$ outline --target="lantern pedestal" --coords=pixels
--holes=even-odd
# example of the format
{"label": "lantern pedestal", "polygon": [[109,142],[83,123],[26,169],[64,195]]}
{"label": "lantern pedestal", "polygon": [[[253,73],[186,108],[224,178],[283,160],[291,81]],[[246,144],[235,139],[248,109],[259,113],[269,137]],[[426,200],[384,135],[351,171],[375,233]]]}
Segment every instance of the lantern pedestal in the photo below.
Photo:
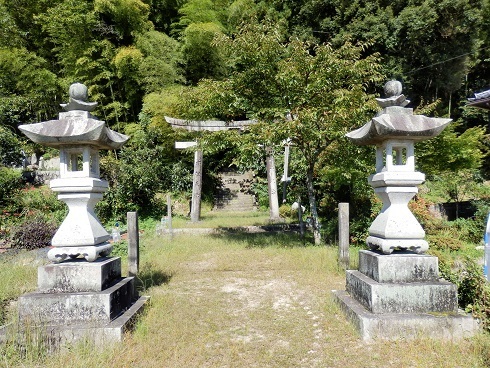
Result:
{"label": "lantern pedestal", "polygon": [[473,336],[478,330],[478,322],[469,315],[458,310],[456,285],[440,279],[438,275],[438,257],[417,254],[407,251],[396,251],[389,255],[376,251],[361,250],[359,256],[359,270],[348,270],[346,274],[346,291],[333,291],[334,297],[348,318],[356,327],[364,341],[410,339],[420,337],[429,338],[460,339]]}
{"label": "lantern pedestal", "polygon": [[53,347],[70,342],[88,339],[97,343],[116,341],[122,341],[124,332],[129,328],[149,297],[139,297],[135,290],[133,277],[121,278],[121,261],[119,256],[112,258],[100,258],[92,262],[87,262],[81,259],[43,266],[38,268],[38,291],[22,295],[19,299],[19,319],[23,325],[31,327],[36,326],[45,343]]}
{"label": "lantern pedestal", "polygon": [[109,256],[112,250],[112,245],[107,242],[111,236],[104,228],[97,218],[94,209],[97,202],[101,200],[104,192],[108,189],[108,183],[103,180],[87,177],[89,178],[63,178],[54,180],[49,184],[52,190],[59,193],[57,198],[66,203],[69,209],[69,213],[52,239],[52,244],[53,248],[48,252],[48,259],[54,262],[63,262],[67,257],[74,258],[81,256],[91,263],[99,257]]}
{"label": "lantern pedestal", "polygon": [[428,243],[424,240],[425,232],[417,220],[408,207],[408,203],[418,192],[417,185],[421,184],[425,178],[424,174],[417,172],[410,172],[403,171],[399,172],[384,172],[378,173],[370,177],[369,182],[374,189],[376,195],[382,200],[383,204],[382,210],[373,222],[369,229],[369,236],[366,241],[369,247],[374,250],[379,249],[386,254],[390,254],[396,249],[406,249],[411,250],[417,253],[425,253],[428,249]]}

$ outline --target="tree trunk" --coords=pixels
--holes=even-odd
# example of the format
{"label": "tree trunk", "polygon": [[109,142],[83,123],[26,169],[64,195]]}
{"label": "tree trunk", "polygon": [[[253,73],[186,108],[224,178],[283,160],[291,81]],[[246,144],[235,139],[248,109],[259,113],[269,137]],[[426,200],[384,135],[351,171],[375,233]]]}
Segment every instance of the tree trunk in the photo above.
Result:
{"label": "tree trunk", "polygon": [[304,229],[303,214],[301,198],[300,196],[297,197],[298,207],[298,216],[299,220],[300,236],[303,241],[304,239]]}
{"label": "tree trunk", "polygon": [[314,241],[314,245],[320,245],[321,243],[320,225],[317,211],[316,200],[314,191],[313,180],[313,167],[309,166],[307,170],[307,187],[310,209],[312,217],[312,222]]}

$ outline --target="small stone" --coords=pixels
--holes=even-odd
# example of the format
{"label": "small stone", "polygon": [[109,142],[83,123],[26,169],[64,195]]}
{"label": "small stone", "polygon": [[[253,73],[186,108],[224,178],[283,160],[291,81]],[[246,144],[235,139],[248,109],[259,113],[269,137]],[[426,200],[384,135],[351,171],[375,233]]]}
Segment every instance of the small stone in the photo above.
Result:
{"label": "small stone", "polygon": [[384,91],[385,95],[387,98],[401,95],[402,91],[402,83],[396,80],[391,80],[386,83],[384,87]]}
{"label": "small stone", "polygon": [[80,101],[87,101],[88,99],[88,91],[87,87],[83,84],[79,83],[75,83],[70,86],[69,91],[69,95],[72,99]]}

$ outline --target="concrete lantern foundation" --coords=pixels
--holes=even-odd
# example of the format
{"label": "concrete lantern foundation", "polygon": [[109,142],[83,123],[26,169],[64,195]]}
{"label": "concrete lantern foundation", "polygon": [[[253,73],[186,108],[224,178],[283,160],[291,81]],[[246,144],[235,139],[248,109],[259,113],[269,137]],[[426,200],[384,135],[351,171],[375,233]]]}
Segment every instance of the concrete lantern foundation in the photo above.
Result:
{"label": "concrete lantern foundation", "polygon": [[377,251],[362,250],[359,255],[359,271],[347,270],[346,291],[333,291],[334,297],[348,317],[359,331],[363,340],[368,341],[380,339],[393,340],[420,337],[459,339],[474,335],[479,329],[477,321],[470,316],[458,310],[457,303],[457,289],[455,285],[439,278],[437,257],[417,254],[407,251],[395,252],[389,256]]}
{"label": "concrete lantern foundation", "polygon": [[68,207],[69,212],[51,240],[52,247],[47,254],[49,260],[58,263],[40,267],[38,273],[38,291],[21,296],[18,303],[19,315],[19,327],[24,337],[31,336],[31,332],[36,333],[39,343],[45,343],[51,347],[84,338],[99,343],[104,339],[116,341],[121,340],[124,330],[130,327],[132,319],[142,308],[148,298],[138,297],[132,277],[122,278],[120,258],[109,258],[113,248],[109,241],[111,237],[96,216],[95,207],[108,189],[108,183],[100,178],[100,150],[115,150],[121,148],[130,137],[114,131],[90,113],[96,108],[97,102],[88,102],[88,87],[79,83],[73,83],[69,89],[69,103],[61,105],[65,111],[60,113],[58,119],[31,124],[20,125],[19,129],[35,143],[60,150],[60,178],[51,181],[50,187]]}
{"label": "concrete lantern foundation", "polygon": [[133,277],[121,278],[121,264],[119,256],[111,258],[100,258],[93,262],[86,262],[80,259],[57,264],[51,264],[39,267],[38,272],[38,291],[22,295],[19,299],[19,319],[21,326],[27,326],[36,330],[43,336],[50,345],[61,345],[81,339],[87,339],[97,343],[103,341],[121,341],[125,331],[130,328],[135,317],[142,309],[149,297],[139,297],[135,287]]}

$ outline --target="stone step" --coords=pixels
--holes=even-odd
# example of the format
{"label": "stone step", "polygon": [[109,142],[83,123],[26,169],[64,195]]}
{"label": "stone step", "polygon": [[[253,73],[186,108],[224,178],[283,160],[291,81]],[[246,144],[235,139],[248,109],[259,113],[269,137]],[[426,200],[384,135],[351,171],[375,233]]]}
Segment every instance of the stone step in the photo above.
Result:
{"label": "stone step", "polygon": [[215,200],[215,203],[228,204],[236,203],[241,204],[248,205],[252,205],[256,202],[255,201],[252,197],[248,199],[239,200],[235,199],[229,199]]}
{"label": "stone step", "polygon": [[458,309],[457,294],[457,289],[456,285],[445,281],[419,282],[405,283],[379,283],[375,281],[356,270],[348,270],[346,273],[346,291],[353,297],[366,307],[369,311],[375,314],[392,313],[456,313]]}
{"label": "stone step", "polygon": [[254,199],[250,197],[251,198],[237,199],[219,199],[215,200],[215,203],[231,204],[234,203],[242,204],[246,205],[250,205],[254,203]]}
{"label": "stone step", "polygon": [[44,324],[49,324],[65,325],[85,323],[108,323],[130,307],[137,298],[135,294],[134,281],[134,277],[127,277],[122,279],[114,285],[100,292],[51,293],[32,292],[19,297],[19,316],[21,320],[27,321],[32,320],[31,322],[37,325]]}
{"label": "stone step", "polygon": [[43,293],[95,292],[103,290],[115,284],[121,277],[121,261],[120,257],[113,257],[109,258],[100,258],[93,262],[87,262],[83,259],[76,259],[71,261],[55,264],[50,264],[38,268],[38,292]]}
{"label": "stone step", "polygon": [[249,206],[224,206],[222,207],[215,207],[214,210],[217,210],[231,212],[239,212],[252,211],[254,210],[253,206],[252,208]]}
{"label": "stone step", "polygon": [[248,193],[250,187],[253,181],[253,175],[250,173],[235,173],[229,172],[227,173],[221,173],[220,177],[222,185],[216,191],[214,199],[215,203],[214,210],[225,211],[236,211],[236,212],[253,210],[255,207],[255,199],[253,194]]}
{"label": "stone step", "polygon": [[215,199],[232,199],[236,198],[237,199],[241,198],[243,199],[247,198],[251,198],[254,196],[251,194],[249,194],[241,192],[229,192],[225,193],[217,193],[219,194],[215,195]]}

